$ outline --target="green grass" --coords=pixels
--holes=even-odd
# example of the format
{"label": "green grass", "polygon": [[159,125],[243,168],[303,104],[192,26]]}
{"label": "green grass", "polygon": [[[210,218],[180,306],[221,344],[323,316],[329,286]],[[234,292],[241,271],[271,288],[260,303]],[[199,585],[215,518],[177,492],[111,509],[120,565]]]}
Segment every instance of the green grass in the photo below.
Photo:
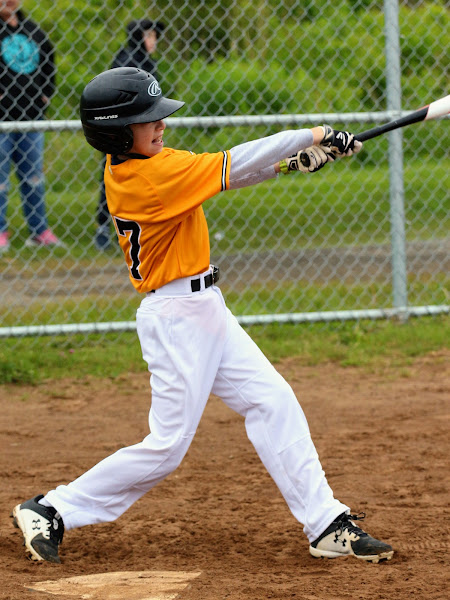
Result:
{"label": "green grass", "polygon": [[[356,310],[392,307],[392,287],[388,276],[386,281],[354,282],[334,279],[327,284],[320,282],[314,284],[307,281],[303,281],[282,285],[274,283],[248,287],[242,290],[234,290],[232,283],[229,290],[223,284],[221,287],[225,294],[228,304],[236,315],[260,314],[346,310]],[[419,305],[426,304],[423,299],[432,294],[434,304],[448,304],[448,277],[442,274],[435,275],[432,281],[428,281],[426,277],[410,276],[408,280],[408,299],[410,305]]]}
{"label": "green grass", "polygon": [[338,324],[318,324],[307,326],[301,324],[291,325],[274,325],[250,328],[251,335],[273,362],[289,357],[297,357],[300,364],[318,364],[331,361],[344,366],[353,366],[376,368],[387,363],[393,365],[408,364],[414,358],[431,352],[449,348],[450,326],[448,316],[412,318],[405,324],[394,320],[349,322]]}
{"label": "green grass", "polygon": [[[254,326],[246,329],[270,360],[275,363],[287,357],[295,358],[299,364],[314,365],[330,361],[345,366],[353,366],[374,369],[388,365],[395,366],[407,365],[416,357],[449,347],[450,332],[448,316],[413,318],[403,324],[396,321],[368,321],[340,323]],[[58,337],[49,339],[40,338],[39,347],[30,347],[29,339],[3,340],[0,352],[0,381],[5,384],[37,384],[42,381],[65,378],[81,380],[89,376],[115,378],[125,373],[146,371],[146,366],[142,359],[137,335],[133,332],[119,335],[110,334],[107,338],[95,335]]]}
{"label": "green grass", "polygon": [[[358,282],[333,280],[328,283],[301,281],[280,285],[277,281],[235,289],[233,282],[220,284],[230,310],[237,315],[274,314],[296,312],[306,312],[387,308],[392,306],[392,292],[389,277],[386,281]],[[81,298],[69,296],[65,299],[59,297],[54,300],[50,297],[43,302],[41,298],[17,307],[12,312],[9,305],[0,306],[0,321],[2,327],[12,327],[18,325],[46,325],[68,323],[84,323],[126,321],[133,321],[141,299],[129,285],[129,293],[122,292],[116,296],[94,293]],[[443,274],[435,276],[431,282],[424,278],[410,276],[408,283],[408,295],[410,306],[426,304],[423,299],[432,294],[434,304],[443,305],[448,303],[447,279]]]}

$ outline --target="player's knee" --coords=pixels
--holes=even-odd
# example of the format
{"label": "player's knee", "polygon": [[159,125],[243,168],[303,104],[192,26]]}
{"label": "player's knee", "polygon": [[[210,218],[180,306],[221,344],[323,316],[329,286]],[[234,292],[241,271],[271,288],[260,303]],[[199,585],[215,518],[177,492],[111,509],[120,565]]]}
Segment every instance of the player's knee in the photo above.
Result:
{"label": "player's knee", "polygon": [[273,399],[273,401],[276,405],[285,404],[297,403],[297,400],[293,390],[289,383],[281,376],[276,380],[274,382],[271,391],[271,396]]}
{"label": "player's knee", "polygon": [[283,415],[283,419],[297,418],[297,413],[302,410],[295,394],[291,386],[286,381],[282,380],[279,384],[268,390],[264,397],[259,403],[259,411],[269,419],[279,418],[278,415]]}
{"label": "player's knee", "polygon": [[170,472],[176,469],[181,463],[190,445],[193,436],[187,437],[180,432],[166,437],[162,437],[151,434],[143,441],[143,444],[152,455],[155,451],[163,458],[166,470]]}

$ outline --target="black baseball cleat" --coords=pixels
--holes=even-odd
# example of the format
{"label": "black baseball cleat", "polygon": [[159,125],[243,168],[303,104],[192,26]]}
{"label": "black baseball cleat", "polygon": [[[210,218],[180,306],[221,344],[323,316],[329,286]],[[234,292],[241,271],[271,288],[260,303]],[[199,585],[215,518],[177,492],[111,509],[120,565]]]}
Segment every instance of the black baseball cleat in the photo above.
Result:
{"label": "black baseball cleat", "polygon": [[329,526],[315,541],[310,544],[309,550],[312,556],[317,557],[334,558],[349,555],[353,555],[359,559],[374,563],[391,559],[394,553],[393,548],[389,545],[372,537],[355,524],[353,520],[364,520],[365,514],[354,515],[343,513],[336,518]]}
{"label": "black baseball cleat", "polygon": [[36,497],[16,506],[13,510],[12,514],[14,526],[21,530],[24,538],[24,543],[28,557],[32,560],[41,561],[46,561],[57,563],[61,562],[58,552],[58,547],[62,542],[64,531],[63,521],[56,509],[39,504],[39,500],[43,498],[43,494]]}

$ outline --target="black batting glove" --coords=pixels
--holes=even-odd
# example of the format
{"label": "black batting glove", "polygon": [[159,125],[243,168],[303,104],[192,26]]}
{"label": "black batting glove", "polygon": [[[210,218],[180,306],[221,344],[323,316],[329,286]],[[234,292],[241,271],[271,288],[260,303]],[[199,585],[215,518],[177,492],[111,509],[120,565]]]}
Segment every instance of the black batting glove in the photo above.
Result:
{"label": "black batting glove", "polygon": [[349,156],[360,151],[362,147],[362,143],[356,140],[355,139],[354,135],[346,131],[333,130],[331,126],[327,125],[323,125],[324,133],[324,137],[320,144],[323,146],[329,147],[337,157]]}

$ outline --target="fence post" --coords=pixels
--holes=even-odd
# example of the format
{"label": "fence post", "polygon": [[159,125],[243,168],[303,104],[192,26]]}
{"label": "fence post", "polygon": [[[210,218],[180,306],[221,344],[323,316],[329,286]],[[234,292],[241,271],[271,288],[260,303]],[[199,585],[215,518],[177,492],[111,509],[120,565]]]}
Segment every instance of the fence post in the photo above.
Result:
{"label": "fence post", "polygon": [[[398,129],[389,133],[389,158],[390,192],[391,234],[391,259],[392,269],[393,303],[394,308],[404,311],[403,318],[407,318],[407,279],[405,237],[403,165],[402,131]],[[384,0],[385,40],[386,73],[387,95],[387,109],[401,112],[401,80],[400,57],[399,11],[398,0]]]}

